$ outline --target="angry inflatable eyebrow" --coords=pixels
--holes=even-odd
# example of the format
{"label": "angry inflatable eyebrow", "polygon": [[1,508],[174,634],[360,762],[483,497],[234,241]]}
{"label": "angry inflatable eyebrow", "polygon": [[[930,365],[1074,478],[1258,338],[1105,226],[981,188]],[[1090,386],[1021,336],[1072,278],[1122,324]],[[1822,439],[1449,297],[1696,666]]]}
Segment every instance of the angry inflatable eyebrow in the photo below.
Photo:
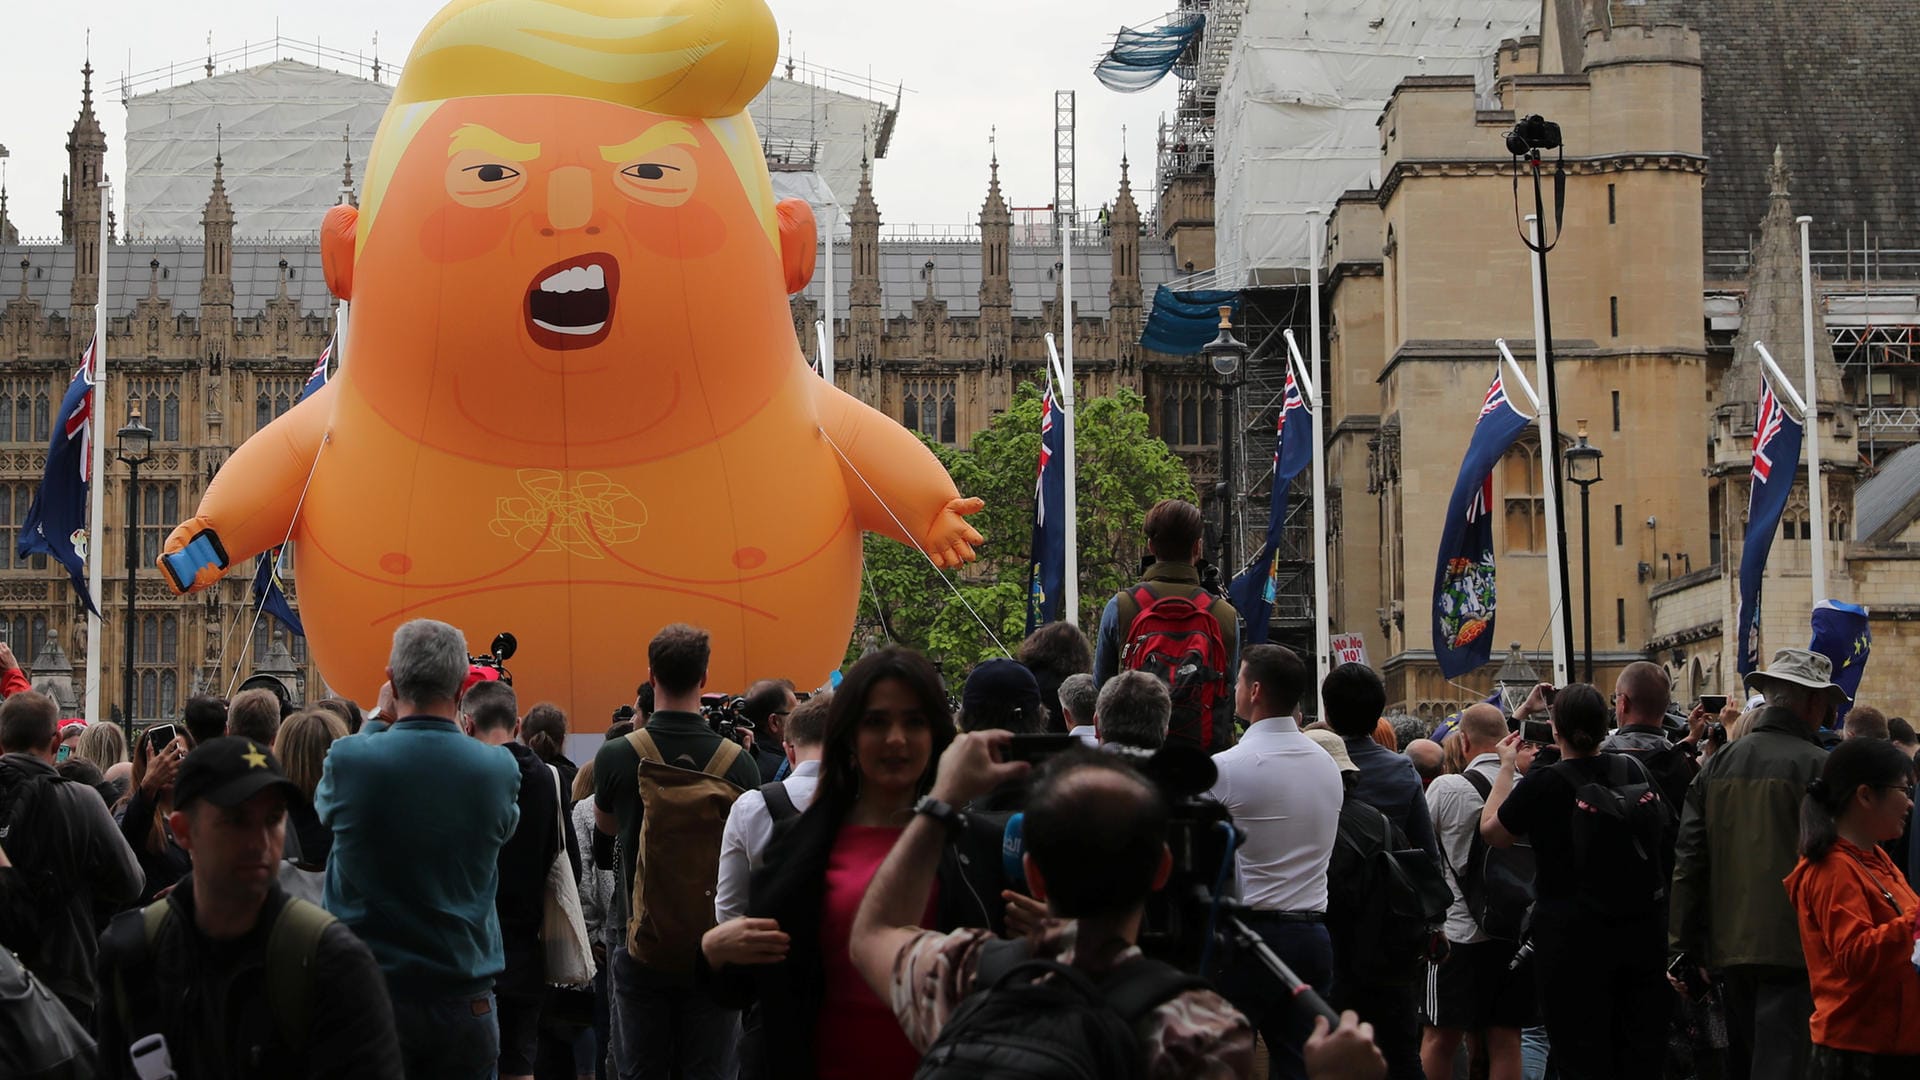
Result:
{"label": "angry inflatable eyebrow", "polygon": [[538,157],[541,151],[540,143],[523,143],[515,141],[479,124],[469,123],[457,128],[450,140],[448,151],[449,157],[471,150],[478,150],[503,159],[519,162],[531,161]]}
{"label": "angry inflatable eyebrow", "polygon": [[667,146],[698,146],[699,142],[688,123],[678,121],[667,121],[655,125],[633,139],[618,145],[600,148],[603,161],[614,164],[630,161]]}

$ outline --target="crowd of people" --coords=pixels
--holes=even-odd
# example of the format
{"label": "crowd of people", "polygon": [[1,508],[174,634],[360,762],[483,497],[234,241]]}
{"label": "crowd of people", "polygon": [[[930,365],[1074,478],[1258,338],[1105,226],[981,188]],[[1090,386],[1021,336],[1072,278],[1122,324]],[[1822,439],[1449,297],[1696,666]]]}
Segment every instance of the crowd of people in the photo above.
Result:
{"label": "crowd of people", "polygon": [[1839,692],[1824,657],[1788,648],[1750,677],[1747,707],[1676,702],[1658,665],[1630,664],[1612,687],[1541,685],[1510,715],[1488,701],[1438,724],[1386,715],[1386,683],[1364,664],[1338,665],[1317,687],[1292,650],[1240,641],[1235,612],[1200,583],[1200,511],[1169,500],[1147,515],[1151,568],[1107,604],[1092,642],[1067,623],[1040,627],[1014,657],[980,663],[955,687],[919,652],[884,647],[853,662],[835,688],[806,693],[771,678],[742,689],[725,726],[706,714],[709,638],[696,626],[668,625],[647,644],[644,682],[589,758],[567,758],[569,718],[549,703],[525,707],[499,669],[473,665],[460,629],[424,618],[398,627],[376,708],[330,699],[300,710],[269,689],[189,701],[180,717],[127,738],[117,725],[67,723],[0,644],[0,1073],[66,1077],[674,1078],[1032,1076],[1375,1078],[1871,1078],[1920,1076],[1913,728]]}

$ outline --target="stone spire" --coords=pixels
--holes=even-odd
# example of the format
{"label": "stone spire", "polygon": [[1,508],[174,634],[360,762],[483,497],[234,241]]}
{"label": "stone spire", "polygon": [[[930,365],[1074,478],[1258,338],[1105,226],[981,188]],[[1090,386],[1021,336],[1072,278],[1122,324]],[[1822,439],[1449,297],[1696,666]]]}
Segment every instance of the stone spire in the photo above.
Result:
{"label": "stone spire", "polygon": [[10,221],[7,210],[8,198],[4,167],[4,161],[0,159],[0,244],[14,245],[18,243],[18,231]]}
{"label": "stone spire", "polygon": [[1105,224],[1110,237],[1111,279],[1109,290],[1110,317],[1109,323],[1114,339],[1115,354],[1124,370],[1131,370],[1137,357],[1139,339],[1144,323],[1139,249],[1141,230],[1139,211],[1131,190],[1128,159],[1122,154],[1120,187]]}
{"label": "stone spire", "polygon": [[990,185],[979,219],[981,230],[981,284],[979,294],[980,316],[989,371],[999,371],[1008,359],[1012,334],[1012,294],[1010,272],[1010,248],[1011,214],[1003,195],[998,176],[997,149],[990,149]]}
{"label": "stone spire", "polygon": [[77,319],[81,317],[79,309],[92,307],[98,294],[100,230],[103,226],[99,185],[103,178],[107,145],[104,132],[94,112],[91,91],[91,60],[83,66],[83,98],[79,116],[70,131],[66,145],[69,159],[61,216],[63,241],[75,247],[75,269],[70,300]]}
{"label": "stone spire", "polygon": [[350,127],[343,134],[344,159],[342,177],[338,204],[357,206],[357,200],[355,196],[353,178],[353,162],[351,154]]}
{"label": "stone spire", "polygon": [[[1780,147],[1775,149],[1768,210],[1760,225],[1758,239],[1753,249],[1741,327],[1733,343],[1734,356],[1719,389],[1719,402],[1752,404],[1758,394],[1760,363],[1753,342],[1763,342],[1800,391],[1804,392],[1803,304],[1799,233],[1789,197],[1789,176]],[[1820,402],[1827,409],[1844,399],[1839,369],[1832,359],[1830,340],[1816,299],[1815,311],[1816,377]]]}
{"label": "stone spire", "polygon": [[209,198],[203,211],[203,233],[205,264],[201,287],[201,300],[203,308],[210,305],[227,307],[229,315],[233,301],[232,278],[232,251],[234,215],[224,184],[222,155],[217,148],[214,172]]}
{"label": "stone spire", "polygon": [[872,193],[870,160],[863,153],[859,188],[848,218],[851,233],[850,252],[852,265],[849,292],[849,315],[853,361],[862,374],[869,374],[877,355],[881,329],[880,245],[879,240],[880,214]]}

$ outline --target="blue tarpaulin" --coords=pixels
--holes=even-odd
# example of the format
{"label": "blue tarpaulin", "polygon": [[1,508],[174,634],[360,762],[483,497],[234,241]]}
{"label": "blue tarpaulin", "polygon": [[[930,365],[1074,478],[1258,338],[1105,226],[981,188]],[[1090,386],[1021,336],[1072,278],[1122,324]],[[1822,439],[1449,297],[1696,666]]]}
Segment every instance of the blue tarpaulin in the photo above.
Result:
{"label": "blue tarpaulin", "polygon": [[1156,288],[1152,309],[1148,316],[1140,344],[1148,349],[1168,355],[1196,355],[1218,334],[1219,306],[1229,306],[1237,321],[1240,295],[1235,291],[1219,290],[1173,291],[1163,285]]}
{"label": "blue tarpaulin", "polygon": [[1096,65],[1094,72],[1098,80],[1110,89],[1127,93],[1142,91],[1154,85],[1168,74],[1204,26],[1204,16],[1197,13],[1175,13],[1154,26],[1142,28],[1121,28],[1116,34],[1109,50]]}

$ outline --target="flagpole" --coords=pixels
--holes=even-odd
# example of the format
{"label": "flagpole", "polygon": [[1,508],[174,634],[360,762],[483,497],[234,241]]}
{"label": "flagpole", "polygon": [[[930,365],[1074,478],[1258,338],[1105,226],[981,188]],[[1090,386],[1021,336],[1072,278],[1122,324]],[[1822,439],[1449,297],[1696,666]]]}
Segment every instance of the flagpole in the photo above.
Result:
{"label": "flagpole", "polygon": [[1309,235],[1309,314],[1311,377],[1305,380],[1310,408],[1313,471],[1314,577],[1316,604],[1316,692],[1320,719],[1327,716],[1324,698],[1320,691],[1329,672],[1331,659],[1329,553],[1323,414],[1325,403],[1317,381],[1322,368],[1320,293],[1320,279],[1324,221],[1318,209],[1308,211]]}
{"label": "flagpole", "polygon": [[1508,372],[1522,391],[1529,404],[1537,413],[1540,407],[1540,400],[1530,382],[1526,379],[1523,369],[1514,357],[1504,339],[1496,339],[1495,344],[1507,368]]}
{"label": "flagpole", "polygon": [[1810,261],[1810,215],[1795,219],[1800,228],[1801,268],[1803,303],[1803,343],[1805,362],[1805,435],[1807,452],[1809,512],[1814,531],[1811,548],[1812,601],[1816,605],[1825,598],[1827,586],[1826,565],[1827,522],[1823,510],[1824,500],[1819,431],[1814,322],[1814,295]]}
{"label": "flagpole", "polygon": [[[1554,411],[1543,287],[1544,266],[1541,251],[1541,225],[1538,215],[1527,215],[1531,253],[1537,376],[1542,387],[1548,389],[1540,403],[1537,420],[1541,436],[1541,457],[1545,515],[1548,522],[1559,523],[1558,456],[1557,429]],[[1571,612],[1565,605],[1564,586],[1565,576],[1564,551],[1555,538],[1550,537],[1546,543],[1549,577],[1549,610],[1551,625],[1553,657],[1553,685],[1566,686],[1569,681],[1568,658]]]}
{"label": "flagpole", "polygon": [[821,373],[829,386],[835,383],[835,374],[833,348],[833,332],[836,306],[834,268],[835,260],[835,235],[837,224],[837,205],[831,205],[827,208],[826,249],[824,285],[824,307],[826,332],[821,335],[820,342]]}
{"label": "flagpole", "polygon": [[1075,436],[1075,396],[1073,376],[1073,356],[1074,338],[1071,266],[1072,218],[1071,213],[1061,215],[1062,259],[1062,346],[1061,401],[1064,429],[1063,435],[1065,568],[1063,578],[1063,604],[1065,622],[1075,626],[1080,624],[1077,538],[1077,482]]}
{"label": "flagpole", "polygon": [[[105,466],[105,358],[107,339],[107,299],[109,224],[111,185],[103,178],[98,185],[100,196],[100,232],[97,273],[91,402],[89,410],[90,469],[87,561],[89,589],[97,609],[103,600],[102,583]],[[103,632],[100,615],[89,611],[87,626],[87,661],[85,677],[86,718],[89,724],[100,722],[103,714],[102,683]],[[122,718],[130,725],[132,717]]]}

